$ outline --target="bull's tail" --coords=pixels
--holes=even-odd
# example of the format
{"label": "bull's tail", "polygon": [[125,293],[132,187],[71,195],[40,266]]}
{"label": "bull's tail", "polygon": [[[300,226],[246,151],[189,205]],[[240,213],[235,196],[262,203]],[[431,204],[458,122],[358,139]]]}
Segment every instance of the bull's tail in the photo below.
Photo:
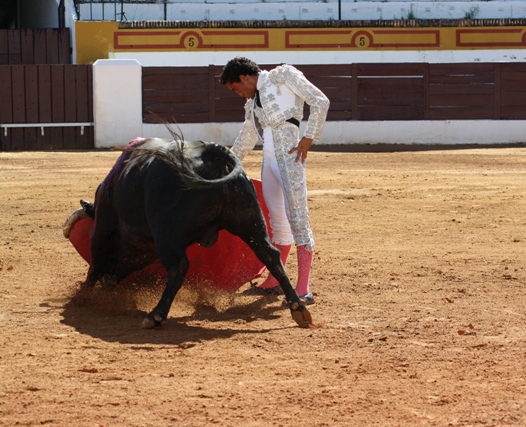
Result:
{"label": "bull's tail", "polygon": [[242,164],[236,155],[228,148],[219,144],[200,141],[198,146],[188,144],[188,148],[184,141],[178,141],[163,147],[158,146],[152,147],[146,145],[131,149],[134,157],[139,156],[152,156],[164,162],[176,170],[181,179],[184,188],[189,189],[203,189],[223,185],[239,177],[243,170]]}
{"label": "bull's tail", "polygon": [[191,188],[196,188],[196,186],[223,185],[239,177],[243,170],[241,162],[237,156],[228,148],[219,144],[201,142],[204,146],[198,164],[194,163],[194,167],[189,170],[188,182],[184,177],[184,183]]}

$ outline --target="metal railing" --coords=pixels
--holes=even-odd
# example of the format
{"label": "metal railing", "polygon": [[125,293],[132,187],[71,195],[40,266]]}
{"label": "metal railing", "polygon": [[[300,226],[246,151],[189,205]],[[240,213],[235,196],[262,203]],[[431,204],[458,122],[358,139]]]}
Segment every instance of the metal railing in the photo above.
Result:
{"label": "metal railing", "polygon": [[[126,16],[125,5],[133,4],[137,5],[141,4],[145,5],[152,4],[165,4],[170,3],[170,0],[89,0],[74,0],[76,10],[78,19],[88,21],[93,20],[114,21],[125,21],[129,20]],[[166,6],[164,9],[165,18],[166,20]]]}
{"label": "metal railing", "polygon": [[40,128],[41,134],[43,137],[45,133],[43,129],[51,127],[80,127],[80,135],[84,135],[84,127],[93,127],[95,122],[74,122],[76,123],[67,122],[65,123],[20,123],[0,124],[0,129],[4,129],[4,136],[8,136],[8,128]]}

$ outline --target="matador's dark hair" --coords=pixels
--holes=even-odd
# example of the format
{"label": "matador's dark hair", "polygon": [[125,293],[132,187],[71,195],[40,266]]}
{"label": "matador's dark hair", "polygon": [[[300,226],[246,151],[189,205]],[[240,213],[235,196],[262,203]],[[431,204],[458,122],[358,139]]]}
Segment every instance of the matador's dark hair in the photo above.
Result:
{"label": "matador's dark hair", "polygon": [[258,65],[253,61],[245,57],[236,57],[228,62],[225,66],[220,76],[220,82],[223,84],[240,82],[240,75],[258,75],[261,71]]}

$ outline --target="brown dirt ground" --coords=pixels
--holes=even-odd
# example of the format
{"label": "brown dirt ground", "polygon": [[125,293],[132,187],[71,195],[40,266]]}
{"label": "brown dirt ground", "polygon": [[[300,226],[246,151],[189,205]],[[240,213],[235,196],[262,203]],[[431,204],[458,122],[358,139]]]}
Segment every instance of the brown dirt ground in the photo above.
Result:
{"label": "brown dirt ground", "polygon": [[[310,153],[308,170],[312,224],[317,242],[312,285],[318,303],[310,308],[316,325],[310,329],[297,328],[278,297],[264,298],[236,294],[200,296],[185,288],[177,297],[166,323],[161,329],[145,330],[138,328],[146,311],[152,308],[160,292],[157,286],[96,292],[86,306],[69,303],[88,267],[61,233],[62,224],[81,198],[90,198],[118,155],[117,151],[0,153],[0,323],[0,426],[107,426],[526,426],[526,148],[482,149],[384,153]],[[258,177],[260,152],[251,153],[244,165],[251,175]],[[287,269],[295,278],[295,257],[293,253]]]}

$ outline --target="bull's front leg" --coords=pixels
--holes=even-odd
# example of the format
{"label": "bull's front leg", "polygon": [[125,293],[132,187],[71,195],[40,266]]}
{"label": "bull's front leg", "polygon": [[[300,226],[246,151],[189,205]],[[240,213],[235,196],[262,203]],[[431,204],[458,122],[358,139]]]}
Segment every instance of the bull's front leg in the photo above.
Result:
{"label": "bull's front leg", "polygon": [[[274,261],[265,265],[269,271],[278,281],[283,290],[293,318],[300,327],[307,328],[312,324],[312,317],[306,306],[305,302],[301,300],[296,292],[291,285],[290,280],[285,270],[280,258],[279,250],[275,250],[277,252],[277,261],[274,256]],[[272,247],[269,249],[274,250],[274,248]]]}
{"label": "bull's front leg", "polygon": [[165,288],[160,300],[157,305],[145,318],[142,323],[142,328],[146,329],[150,329],[156,326],[160,326],[162,322],[166,320],[172,303],[177,293],[181,287],[189,267],[189,262],[185,255],[176,266],[166,268],[168,272],[168,277]]}
{"label": "bull's front leg", "polygon": [[281,261],[279,250],[272,246],[267,238],[260,243],[254,243],[254,240],[246,241],[252,249],[260,261],[263,262],[269,271],[278,281],[284,293],[293,318],[300,327],[307,328],[312,324],[312,317],[306,306],[304,301],[301,300],[292,286],[289,278]]}

